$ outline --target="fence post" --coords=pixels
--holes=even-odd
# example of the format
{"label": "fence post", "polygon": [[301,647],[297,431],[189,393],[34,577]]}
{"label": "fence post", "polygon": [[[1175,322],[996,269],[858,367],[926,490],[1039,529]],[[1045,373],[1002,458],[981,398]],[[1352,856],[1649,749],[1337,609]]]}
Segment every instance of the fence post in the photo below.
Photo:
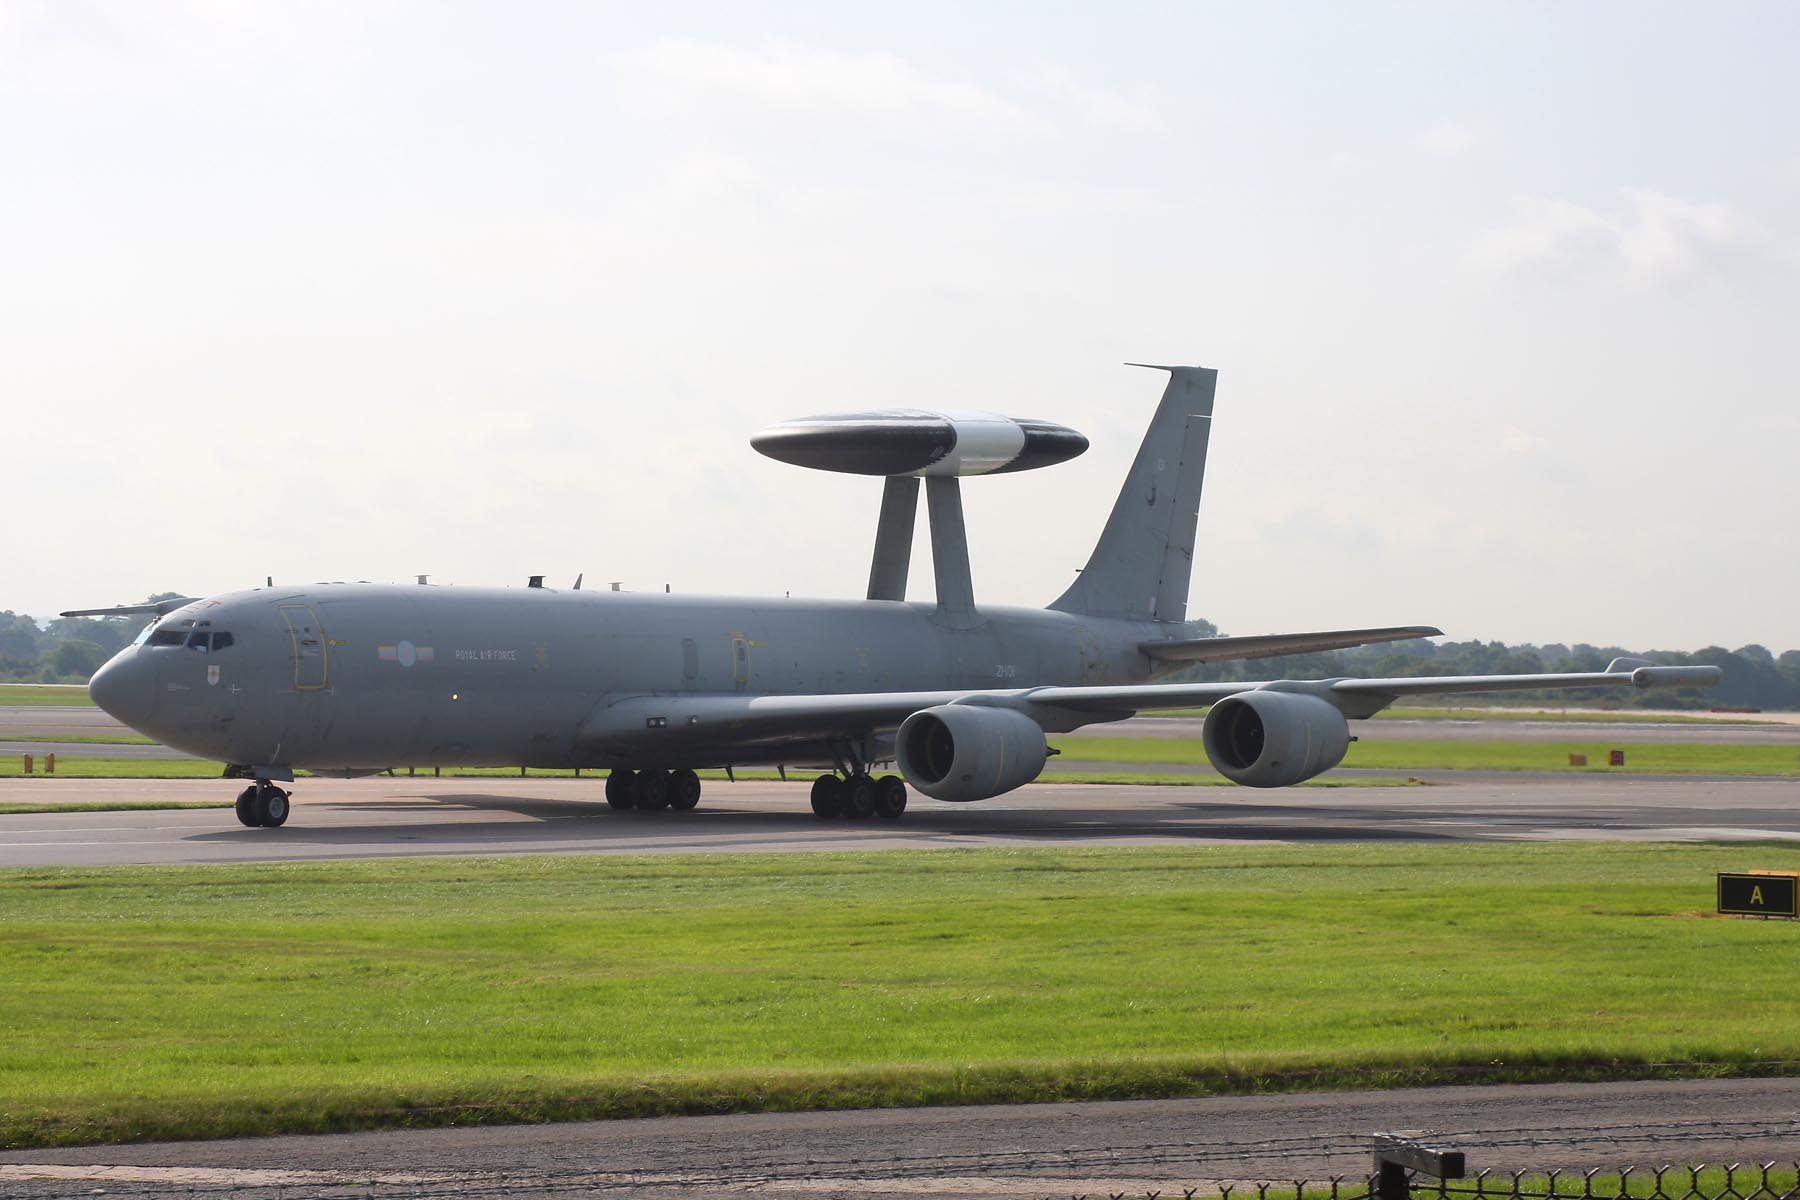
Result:
{"label": "fence post", "polygon": [[1396,1133],[1376,1133],[1373,1138],[1374,1173],[1372,1194],[1380,1200],[1411,1200],[1409,1171],[1441,1180],[1464,1178],[1465,1158],[1462,1152],[1428,1144],[1421,1140],[1424,1134],[1409,1131]]}

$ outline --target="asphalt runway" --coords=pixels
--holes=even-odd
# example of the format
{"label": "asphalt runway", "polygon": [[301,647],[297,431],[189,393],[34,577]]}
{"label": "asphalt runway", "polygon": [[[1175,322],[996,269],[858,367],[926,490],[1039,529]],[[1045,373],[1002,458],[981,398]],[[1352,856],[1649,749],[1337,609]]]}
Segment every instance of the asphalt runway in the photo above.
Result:
{"label": "asphalt runway", "polygon": [[[1192,1188],[1244,1181],[1344,1178],[1350,1195],[1369,1172],[1371,1134],[1391,1130],[1431,1131],[1435,1140],[1467,1154],[1469,1172],[1523,1170],[1653,1167],[1672,1162],[1791,1162],[1800,1156],[1800,1079],[1763,1079],[1438,1088],[1379,1092],[1319,1093],[1128,1102],[776,1114],[368,1133],[0,1153],[0,1186],[11,1196],[187,1194],[381,1196],[626,1194],[646,1198],[748,1195],[778,1200],[844,1196],[1178,1196]],[[1680,1197],[1686,1175],[1676,1173],[1665,1192]]]}
{"label": "asphalt runway", "polygon": [[[1405,787],[1308,787],[1271,791],[1232,787],[1032,785],[991,801],[958,806],[918,798],[900,821],[821,821],[810,813],[805,782],[708,782],[700,807],[691,813],[615,811],[604,804],[601,779],[441,779],[399,776],[352,780],[302,779],[293,790],[293,815],[282,829],[246,829],[225,809],[66,812],[0,815],[0,866],[215,863],[434,855],[800,851],[989,846],[1083,846],[1206,843],[1306,843],[1371,840],[1800,840],[1800,783],[1790,780],[1601,776],[1483,780]],[[0,802],[65,803],[232,800],[240,784],[223,780],[95,780],[35,778],[0,780]]]}

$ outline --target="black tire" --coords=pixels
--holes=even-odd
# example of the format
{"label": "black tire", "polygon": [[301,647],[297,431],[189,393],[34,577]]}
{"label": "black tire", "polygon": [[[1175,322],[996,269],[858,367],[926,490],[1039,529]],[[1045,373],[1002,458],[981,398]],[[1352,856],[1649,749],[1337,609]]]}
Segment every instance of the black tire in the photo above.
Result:
{"label": "black tire", "polygon": [[258,827],[261,823],[257,818],[257,789],[253,785],[243,789],[238,796],[235,805],[235,814],[240,823],[247,827]]}
{"label": "black tire", "polygon": [[851,777],[846,787],[841,807],[841,815],[850,820],[865,820],[875,813],[878,788],[876,782],[864,773]]}
{"label": "black tire", "polygon": [[900,776],[889,774],[876,781],[875,811],[878,816],[884,819],[898,819],[907,808],[908,796],[906,784]]}
{"label": "black tire", "polygon": [[680,769],[670,773],[668,793],[670,807],[676,811],[690,811],[696,807],[700,799],[702,791],[702,782],[696,772],[690,769]]}
{"label": "black tire", "polygon": [[609,773],[605,786],[605,797],[609,807],[622,810],[634,807],[633,797],[635,772],[623,769],[615,769]]}
{"label": "black tire", "polygon": [[668,773],[657,769],[647,769],[636,772],[633,789],[633,797],[636,808],[647,811],[666,809],[669,805]]}
{"label": "black tire", "polygon": [[846,789],[842,780],[834,774],[819,775],[812,784],[811,795],[811,806],[815,816],[825,820],[839,815],[843,795]]}
{"label": "black tire", "polygon": [[284,825],[290,814],[289,794],[274,785],[264,785],[258,789],[254,807],[258,825],[274,828]]}

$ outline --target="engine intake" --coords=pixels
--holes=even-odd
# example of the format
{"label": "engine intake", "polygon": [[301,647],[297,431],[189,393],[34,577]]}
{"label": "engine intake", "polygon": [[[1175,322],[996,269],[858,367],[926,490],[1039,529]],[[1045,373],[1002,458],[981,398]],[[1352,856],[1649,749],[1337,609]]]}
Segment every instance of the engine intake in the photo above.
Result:
{"label": "engine intake", "polygon": [[1049,754],[1043,729],[1027,715],[1007,708],[952,704],[922,710],[907,717],[898,730],[895,748],[899,769],[908,782],[920,792],[935,799],[954,802],[976,801],[1002,794],[1031,781],[1040,774]]}
{"label": "engine intake", "polygon": [[1350,743],[1346,718],[1336,707],[1314,695],[1253,689],[1214,703],[1206,718],[1202,734],[1205,751],[1214,768],[1235,783],[1257,787],[1282,787],[1301,782],[1340,764]]}

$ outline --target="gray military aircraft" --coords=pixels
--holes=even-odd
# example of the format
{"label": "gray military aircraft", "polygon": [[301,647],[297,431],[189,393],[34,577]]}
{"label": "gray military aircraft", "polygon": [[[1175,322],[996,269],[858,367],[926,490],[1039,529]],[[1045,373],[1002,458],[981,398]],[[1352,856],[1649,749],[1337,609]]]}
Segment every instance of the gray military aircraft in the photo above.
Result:
{"label": "gray military aircraft", "polygon": [[[353,777],[407,764],[606,769],[605,799],[616,808],[693,810],[701,795],[700,769],[769,765],[823,768],[810,790],[819,817],[900,817],[911,787],[939,801],[982,801],[1033,781],[1051,753],[1046,736],[1130,716],[1142,708],[1209,707],[1201,738],[1212,765],[1236,784],[1290,786],[1337,766],[1352,739],[1347,721],[1370,717],[1402,696],[1540,688],[1713,686],[1720,670],[1615,659],[1603,673],[1165,684],[1152,682],[1190,664],[1316,651],[1440,634],[1425,626],[1210,638],[1185,620],[1195,531],[1216,383],[1215,370],[1169,366],[1169,384],[1097,544],[1074,583],[1044,611],[975,605],[957,475],[1013,469],[1031,455],[1058,462],[1086,448],[1078,433],[1041,422],[940,417],[911,410],[785,423],[757,436],[759,450],[821,462],[838,439],[850,471],[887,476],[868,594],[863,601],[716,598],[543,587],[542,576],[523,589],[341,584],[251,590],[62,615],[154,614],[151,625],[91,678],[92,700],[122,722],[178,750],[226,762],[225,776],[247,781],[235,808],[245,826],[279,827],[287,820],[294,769]],[[935,605],[904,600],[920,478],[926,486],[937,593]],[[899,775],[871,775],[883,763],[897,763]]]}

